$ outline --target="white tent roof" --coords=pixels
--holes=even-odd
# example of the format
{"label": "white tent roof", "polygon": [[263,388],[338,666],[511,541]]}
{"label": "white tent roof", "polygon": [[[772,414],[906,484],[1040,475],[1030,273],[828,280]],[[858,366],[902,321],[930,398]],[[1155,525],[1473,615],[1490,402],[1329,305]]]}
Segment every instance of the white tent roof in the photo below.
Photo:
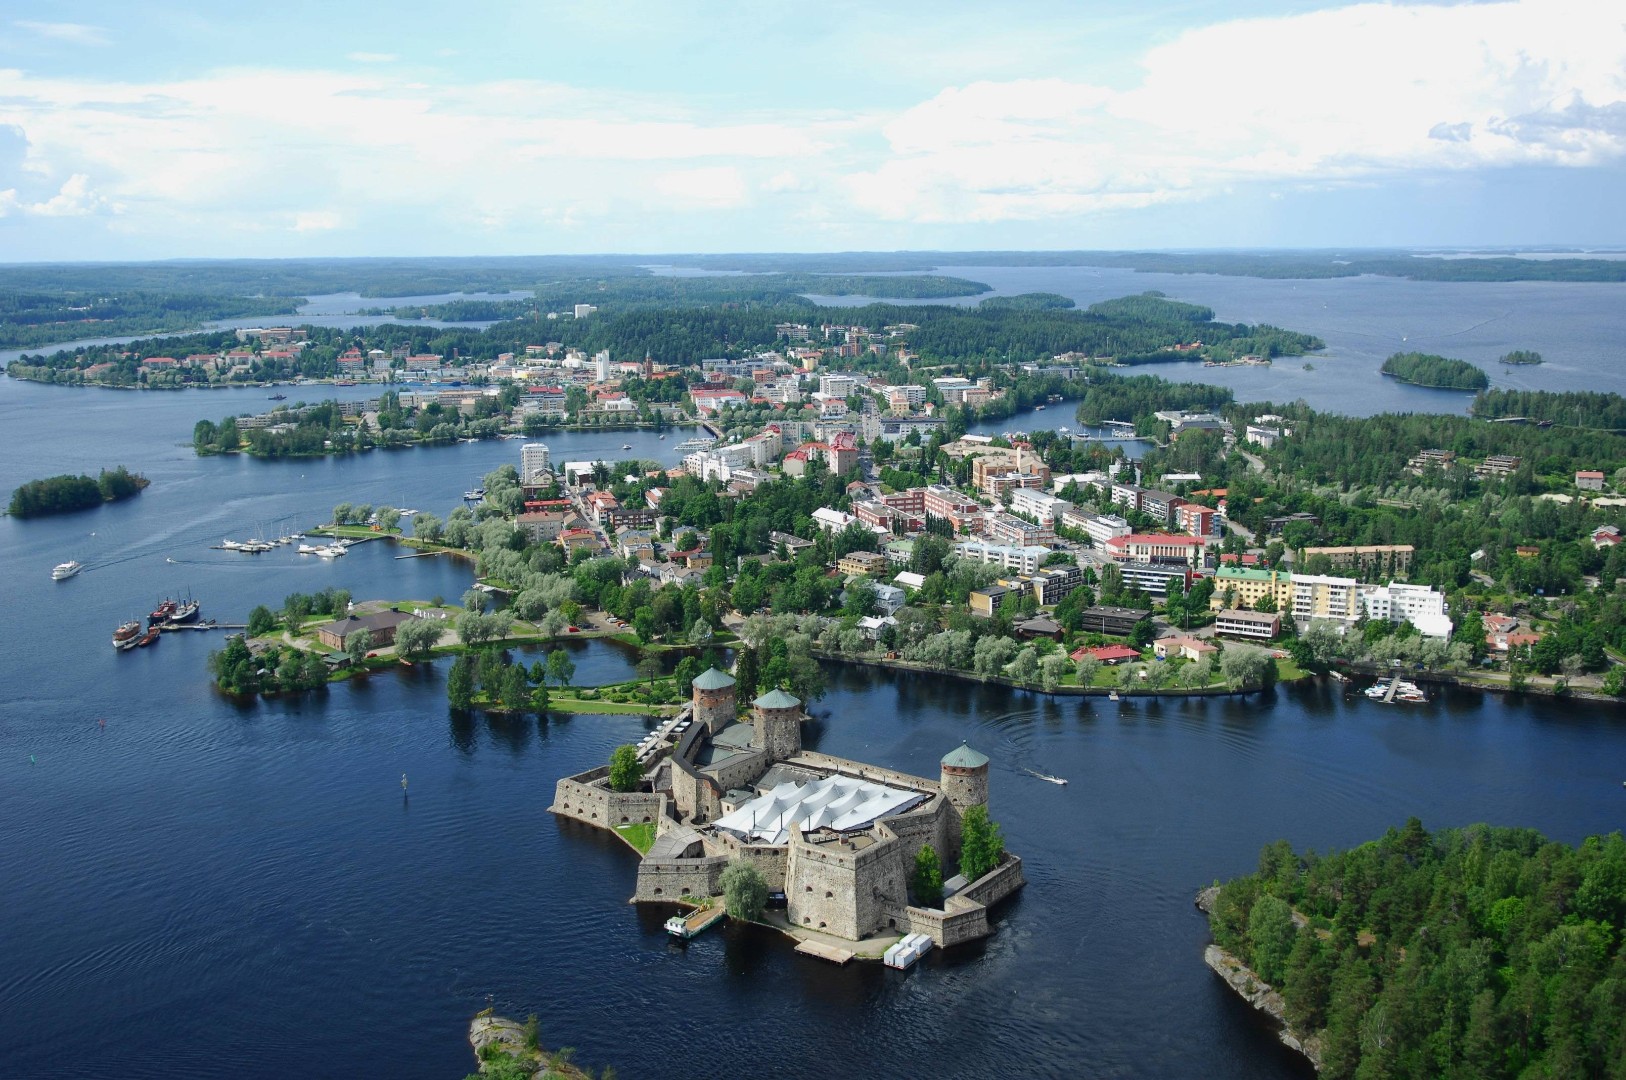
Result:
{"label": "white tent roof", "polygon": [[716,826],[749,841],[774,845],[787,843],[791,827],[809,831],[827,827],[840,831],[860,830],[877,819],[911,807],[926,799],[925,794],[838,775],[799,785],[792,782],[781,784],[716,821]]}

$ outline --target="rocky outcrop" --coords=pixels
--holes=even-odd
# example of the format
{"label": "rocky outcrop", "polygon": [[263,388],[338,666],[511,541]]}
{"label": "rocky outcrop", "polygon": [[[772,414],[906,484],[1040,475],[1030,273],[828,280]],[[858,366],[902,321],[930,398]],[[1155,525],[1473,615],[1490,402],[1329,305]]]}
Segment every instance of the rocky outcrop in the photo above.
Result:
{"label": "rocky outcrop", "polygon": [[1286,1021],[1284,1002],[1280,993],[1262,980],[1237,957],[1216,945],[1209,945],[1205,950],[1204,959],[1208,966],[1225,981],[1227,985],[1254,1008],[1270,1017],[1274,1022],[1278,1039],[1285,1045],[1301,1053],[1319,1070],[1321,1066],[1321,1043],[1319,1035],[1305,1036],[1298,1032]]}
{"label": "rocky outcrop", "polygon": [[530,1059],[536,1056],[526,1045],[526,1036],[523,1025],[508,1019],[487,1015],[479,1015],[470,1023],[469,1040],[483,1071],[484,1064],[494,1053],[502,1053],[512,1057]]}

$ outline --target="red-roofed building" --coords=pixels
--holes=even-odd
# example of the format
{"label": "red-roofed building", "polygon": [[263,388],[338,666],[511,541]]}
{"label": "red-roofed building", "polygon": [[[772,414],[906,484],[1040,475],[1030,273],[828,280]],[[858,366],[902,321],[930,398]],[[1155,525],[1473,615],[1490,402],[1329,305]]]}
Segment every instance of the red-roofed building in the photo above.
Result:
{"label": "red-roofed building", "polygon": [[1138,650],[1123,645],[1108,645],[1093,647],[1081,647],[1069,655],[1075,663],[1088,654],[1100,662],[1112,666],[1125,662],[1138,660],[1142,657]]}

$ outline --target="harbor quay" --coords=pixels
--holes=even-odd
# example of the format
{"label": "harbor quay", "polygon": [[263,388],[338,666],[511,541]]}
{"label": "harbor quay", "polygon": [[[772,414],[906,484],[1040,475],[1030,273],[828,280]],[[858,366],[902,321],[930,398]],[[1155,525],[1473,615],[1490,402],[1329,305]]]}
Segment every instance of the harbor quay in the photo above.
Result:
{"label": "harbor quay", "polygon": [[930,844],[946,868],[958,865],[965,812],[988,803],[989,758],[964,744],[944,756],[936,780],[803,749],[800,731],[805,716],[801,700],[777,688],[757,698],[741,720],[732,676],[713,668],[694,679],[690,705],[638,747],[643,773],[636,791],[613,791],[607,766],[558,780],[550,812],[603,829],[653,823],[656,836],[639,864],[633,902],[702,905],[720,895],[723,870],[741,861],[755,866],[770,891],[784,893],[784,910],[766,912],[763,921],[802,941],[799,950],[843,962],[854,957],[879,959],[886,949],[911,933],[944,948],[990,935],[989,910],[1025,885],[1021,858],[1008,853],[974,882],[957,875],[945,880],[941,907],[910,903],[909,882],[921,847]]}

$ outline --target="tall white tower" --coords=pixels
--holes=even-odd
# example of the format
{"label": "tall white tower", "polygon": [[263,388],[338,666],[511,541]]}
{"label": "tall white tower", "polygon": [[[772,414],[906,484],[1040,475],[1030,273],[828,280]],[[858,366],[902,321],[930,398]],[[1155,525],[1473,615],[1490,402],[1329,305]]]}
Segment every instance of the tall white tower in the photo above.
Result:
{"label": "tall white tower", "polygon": [[533,484],[545,479],[550,467],[550,448],[543,442],[529,442],[522,445],[520,475],[522,484]]}

